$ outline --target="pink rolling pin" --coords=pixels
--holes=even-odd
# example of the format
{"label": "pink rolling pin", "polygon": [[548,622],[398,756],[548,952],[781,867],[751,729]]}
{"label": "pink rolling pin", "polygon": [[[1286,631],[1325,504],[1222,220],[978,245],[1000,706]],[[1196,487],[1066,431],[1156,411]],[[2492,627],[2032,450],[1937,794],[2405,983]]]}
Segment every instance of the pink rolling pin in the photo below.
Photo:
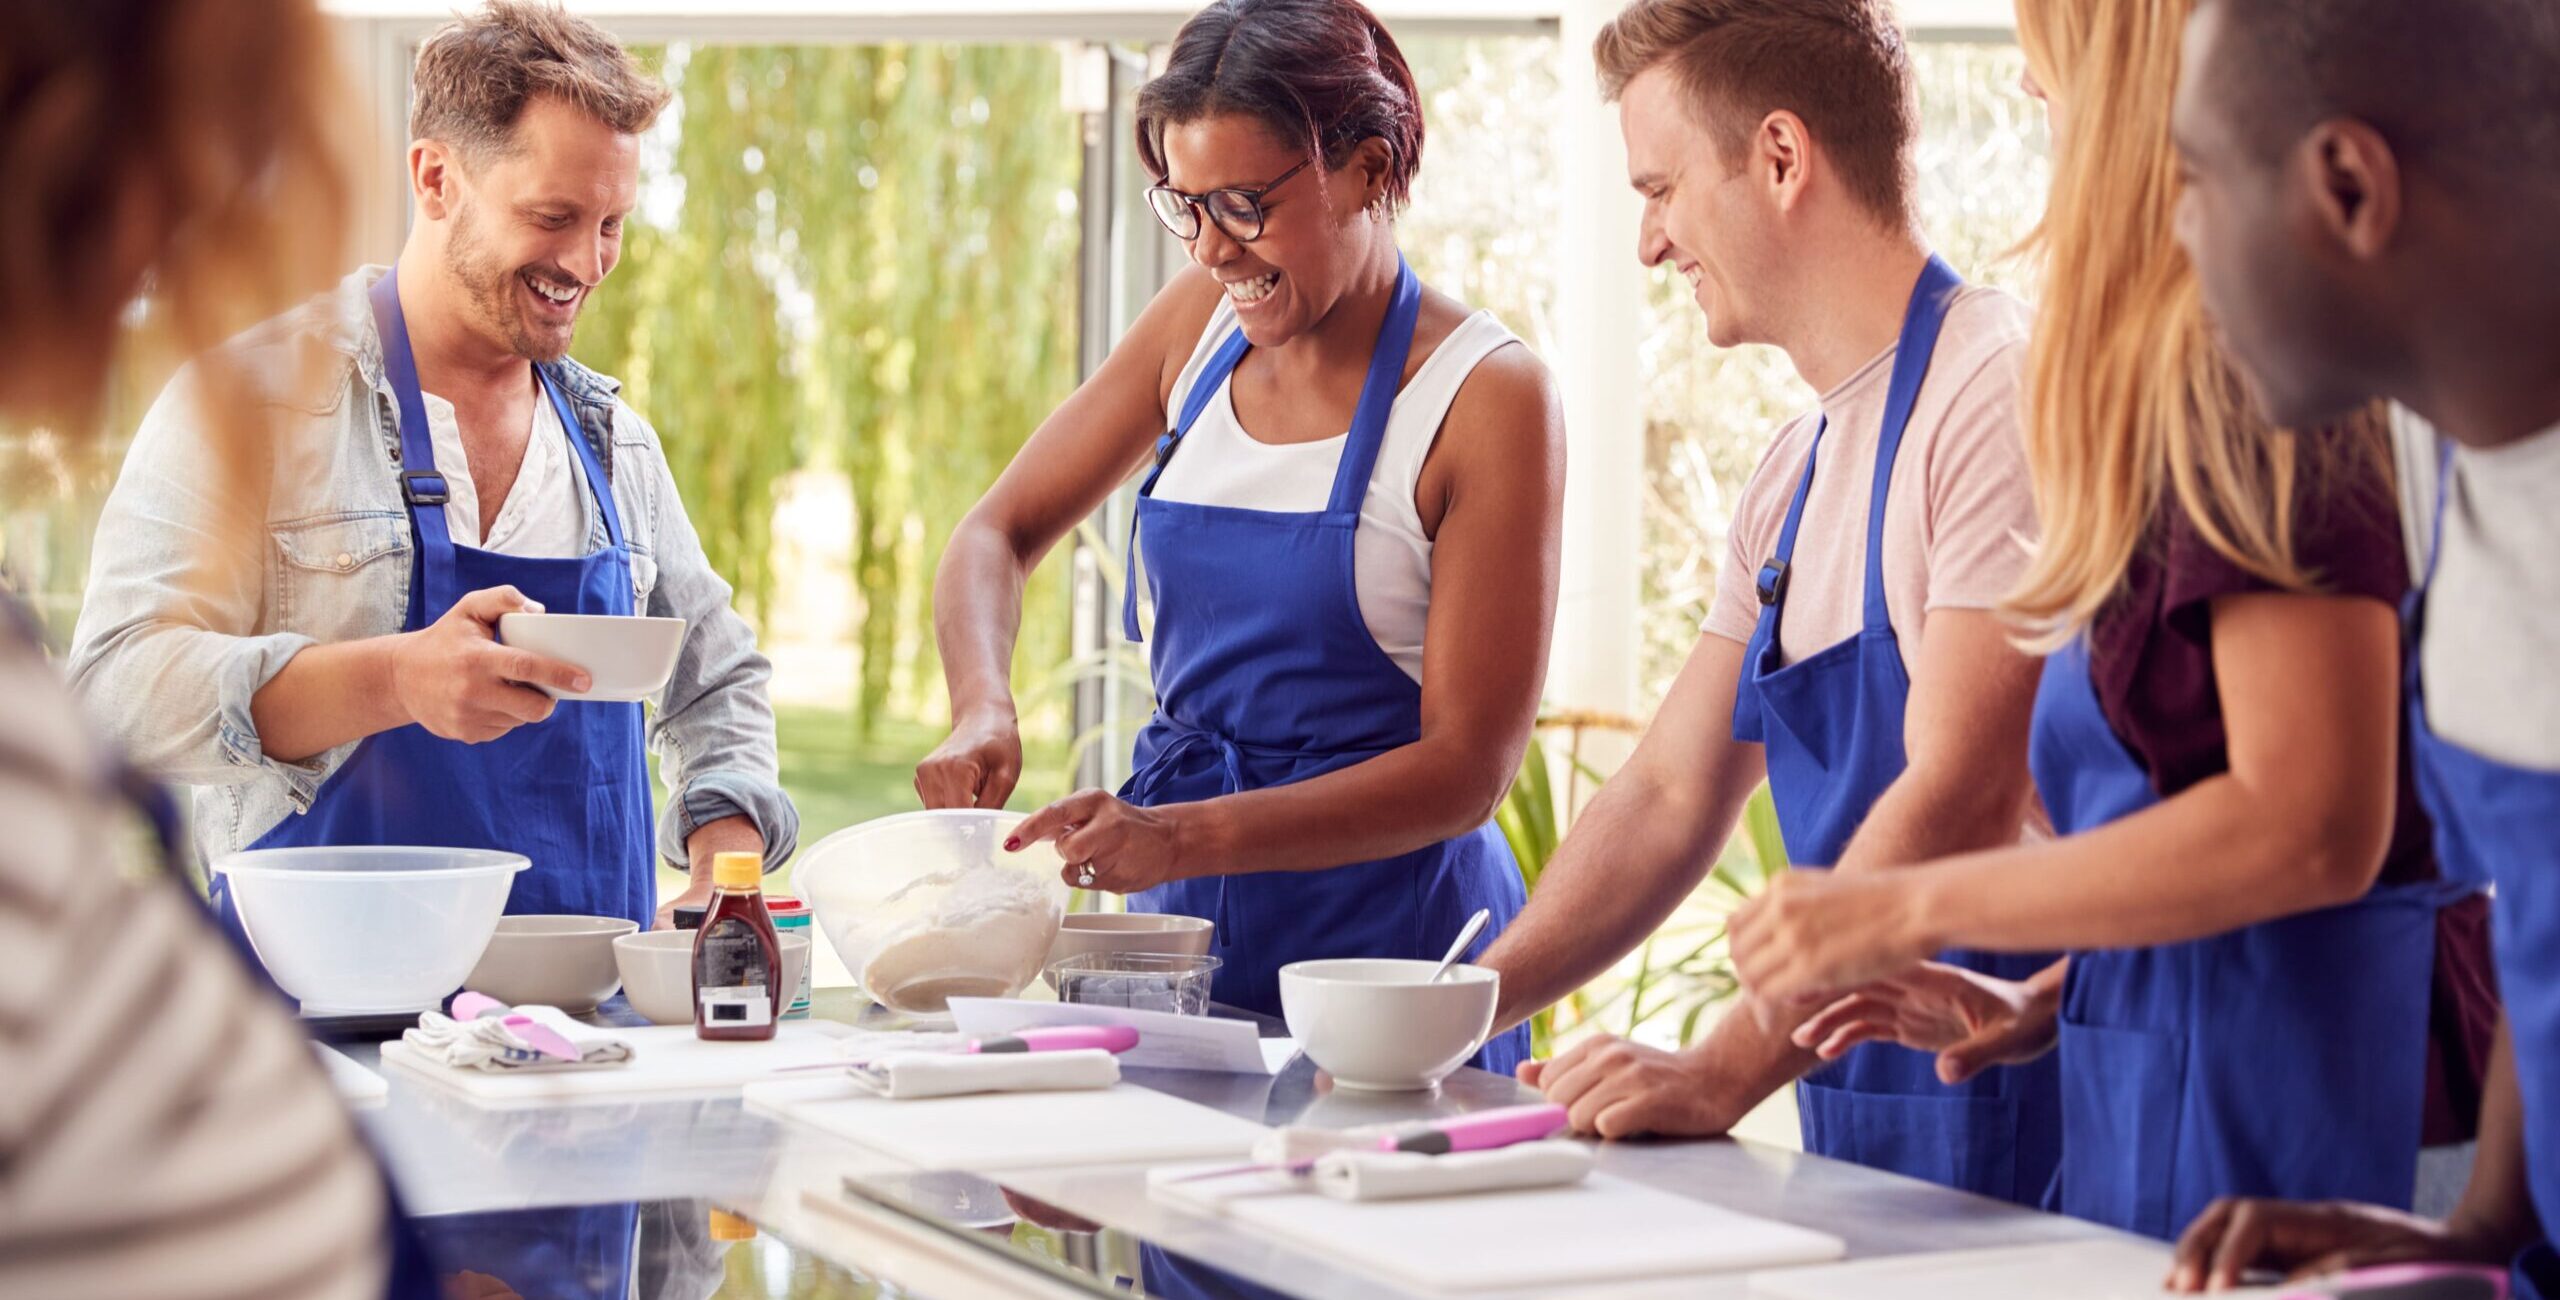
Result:
{"label": "pink rolling pin", "polygon": [[[1495,1149],[1547,1138],[1564,1129],[1570,1120],[1565,1106],[1544,1103],[1485,1110],[1455,1117],[1405,1125],[1377,1135],[1324,1133],[1292,1129],[1287,1133],[1327,1147],[1326,1154],[1337,1150],[1399,1152],[1432,1155]],[[1171,1180],[1178,1183],[1264,1172],[1305,1173],[1314,1167],[1317,1156],[1283,1162],[1258,1164],[1212,1170]]]}

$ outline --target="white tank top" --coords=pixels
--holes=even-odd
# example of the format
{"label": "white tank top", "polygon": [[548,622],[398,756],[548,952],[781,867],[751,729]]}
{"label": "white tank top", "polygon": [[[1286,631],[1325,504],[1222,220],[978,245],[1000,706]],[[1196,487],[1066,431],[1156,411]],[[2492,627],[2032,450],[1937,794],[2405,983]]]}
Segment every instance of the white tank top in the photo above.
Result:
{"label": "white tank top", "polygon": [[[1430,595],[1432,544],[1415,501],[1422,468],[1457,391],[1482,358],[1516,339],[1490,312],[1477,310],[1441,342],[1397,395],[1362,508],[1354,545],[1357,598],[1364,622],[1381,649],[1410,677],[1419,682]],[[1312,513],[1326,508],[1348,435],[1295,445],[1259,442],[1241,427],[1234,410],[1230,384],[1220,383],[1155,486],[1153,495],[1161,500],[1279,512]],[[1178,414],[1212,352],[1235,327],[1233,306],[1222,299],[1174,386],[1170,409]]]}

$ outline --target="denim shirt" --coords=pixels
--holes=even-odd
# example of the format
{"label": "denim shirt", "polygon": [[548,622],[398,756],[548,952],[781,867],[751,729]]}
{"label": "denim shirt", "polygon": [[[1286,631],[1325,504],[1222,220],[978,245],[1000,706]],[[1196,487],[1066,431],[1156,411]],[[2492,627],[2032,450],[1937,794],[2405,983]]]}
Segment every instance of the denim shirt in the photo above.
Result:
{"label": "denim shirt", "polygon": [[[223,349],[263,404],[273,442],[264,484],[263,530],[238,526],[255,508],[218,499],[215,443],[201,428],[193,366],[180,371],[143,419],[102,515],[67,670],[94,720],[147,771],[194,787],[194,840],[209,857],[245,848],[312,800],[355,747],[352,742],[300,763],[266,755],[249,711],[253,697],[302,648],[401,632],[414,573],[411,523],[399,487],[397,418],[366,293],[386,268],[364,267],[324,294],[231,340]],[[653,703],[647,738],[672,797],[657,821],[660,854],[681,867],[686,837],[707,821],[744,814],[761,830],[770,867],[795,851],[799,817],[780,786],[768,662],[731,604],[732,588],[711,567],[685,513],[656,432],[618,396],[619,382],[566,360],[543,367],[565,393],[606,473],[626,527],[638,613],[686,619],[687,635],[672,677]],[[592,493],[585,493],[590,550],[607,543]]]}

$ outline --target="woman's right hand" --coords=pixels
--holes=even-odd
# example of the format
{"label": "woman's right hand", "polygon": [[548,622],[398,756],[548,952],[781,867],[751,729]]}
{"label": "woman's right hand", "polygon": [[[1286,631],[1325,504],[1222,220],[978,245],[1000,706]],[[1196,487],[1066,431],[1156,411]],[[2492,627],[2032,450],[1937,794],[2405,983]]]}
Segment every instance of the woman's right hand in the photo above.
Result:
{"label": "woman's right hand", "polygon": [[1002,809],[1020,778],[1023,754],[1016,715],[1008,708],[982,708],[965,713],[956,719],[951,734],[918,765],[914,786],[927,809],[966,808]]}
{"label": "woman's right hand", "polygon": [[1938,1054],[1937,1071],[1942,1081],[1955,1084],[1993,1065],[2018,1063],[2040,1056],[2055,1045],[2058,994],[2041,991],[2035,983],[1999,979],[1948,964],[1927,961],[1898,976],[1876,982],[1831,1004],[1795,1030],[1792,1041],[1832,1061],[1864,1041],[1887,1041]]}

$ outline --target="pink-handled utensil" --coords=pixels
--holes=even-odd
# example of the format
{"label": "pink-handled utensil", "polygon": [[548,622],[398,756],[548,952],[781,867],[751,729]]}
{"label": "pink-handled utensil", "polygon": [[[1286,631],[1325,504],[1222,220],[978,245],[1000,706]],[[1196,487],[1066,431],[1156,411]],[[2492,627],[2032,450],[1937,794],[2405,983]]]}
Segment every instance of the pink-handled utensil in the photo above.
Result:
{"label": "pink-handled utensil", "polygon": [[[965,1040],[955,1045],[912,1050],[933,1053],[964,1055],[1018,1054],[1082,1050],[1101,1050],[1117,1055],[1136,1047],[1141,1035],[1135,1027],[1122,1025],[1083,1025],[1024,1029],[1012,1034]],[[777,1068],[774,1073],[845,1069],[856,1062],[833,1061]]]}
{"label": "pink-handled utensil", "polygon": [[1403,1126],[1377,1134],[1324,1133],[1303,1129],[1285,1130],[1292,1146],[1316,1145],[1328,1148],[1314,1156],[1277,1163],[1262,1163],[1211,1170],[1170,1180],[1179,1183],[1265,1172],[1306,1173],[1322,1155],[1337,1151],[1378,1151],[1436,1155],[1501,1148],[1550,1137],[1566,1127],[1570,1115],[1564,1106],[1542,1103],[1494,1109]]}
{"label": "pink-handled utensil", "polygon": [[452,1016],[460,1021],[495,1017],[500,1025],[529,1048],[551,1058],[573,1062],[584,1060],[584,1054],[559,1033],[529,1016],[513,1013],[507,1005],[485,995],[465,990],[454,998],[450,1008]]}
{"label": "pink-handled utensil", "polygon": [[1086,1025],[1023,1029],[1012,1034],[970,1040],[956,1050],[969,1054],[999,1054],[1098,1049],[1115,1054],[1126,1052],[1137,1044],[1140,1032],[1134,1027],[1122,1025]]}

